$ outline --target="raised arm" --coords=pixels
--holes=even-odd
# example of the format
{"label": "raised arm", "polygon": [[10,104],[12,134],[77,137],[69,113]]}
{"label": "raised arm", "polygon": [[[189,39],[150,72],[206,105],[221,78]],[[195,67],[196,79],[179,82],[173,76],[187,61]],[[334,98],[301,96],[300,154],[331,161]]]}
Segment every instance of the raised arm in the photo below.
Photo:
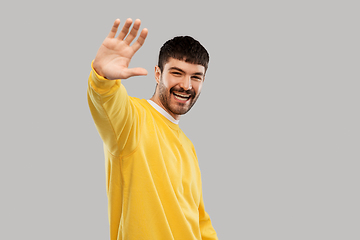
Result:
{"label": "raised arm", "polygon": [[142,30],[138,39],[131,45],[130,44],[136,38],[140,25],[140,20],[135,21],[131,30],[132,20],[128,18],[117,38],[116,35],[120,22],[117,18],[109,34],[103,42],[98,51],[92,65],[95,71],[91,71],[88,84],[88,101],[91,113],[98,131],[105,145],[107,150],[111,155],[116,156],[130,152],[136,147],[137,141],[139,134],[139,128],[136,128],[137,112],[130,100],[125,88],[121,83],[121,79],[125,79],[133,76],[146,75],[147,71],[142,68],[135,68],[129,69],[128,67],[132,57],[140,48],[143,44],[147,35],[147,29]]}
{"label": "raised arm", "polygon": [[126,79],[133,76],[147,75],[147,70],[143,68],[128,68],[132,57],[141,47],[144,43],[149,31],[145,28],[141,31],[140,35],[136,41],[131,45],[130,45],[136,37],[141,25],[141,21],[138,18],[134,23],[132,29],[130,30],[132,23],[132,19],[127,19],[120,33],[116,36],[120,23],[120,19],[116,19],[110,32],[103,42],[97,53],[93,63],[93,67],[98,74],[110,80],[121,79]]}

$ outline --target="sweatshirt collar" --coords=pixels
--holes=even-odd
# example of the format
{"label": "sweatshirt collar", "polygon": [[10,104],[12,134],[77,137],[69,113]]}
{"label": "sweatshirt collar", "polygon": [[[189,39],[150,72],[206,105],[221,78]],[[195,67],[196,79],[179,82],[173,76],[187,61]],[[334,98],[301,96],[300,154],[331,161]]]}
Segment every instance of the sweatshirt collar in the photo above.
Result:
{"label": "sweatshirt collar", "polygon": [[175,124],[179,124],[179,120],[174,119],[172,116],[161,107],[153,101],[149,99],[150,100],[147,100],[152,107],[154,108],[161,114],[170,121]]}

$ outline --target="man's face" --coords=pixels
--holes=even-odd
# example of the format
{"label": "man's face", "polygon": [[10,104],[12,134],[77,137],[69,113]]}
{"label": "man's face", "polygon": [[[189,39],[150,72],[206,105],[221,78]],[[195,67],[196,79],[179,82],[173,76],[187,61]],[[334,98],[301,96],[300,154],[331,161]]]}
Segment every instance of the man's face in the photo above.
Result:
{"label": "man's face", "polygon": [[205,66],[190,63],[172,58],[170,58],[163,68],[162,74],[157,66],[155,69],[155,76],[158,83],[156,95],[162,106],[169,113],[176,119],[178,119],[180,115],[187,113],[195,103],[200,94],[205,75]]}

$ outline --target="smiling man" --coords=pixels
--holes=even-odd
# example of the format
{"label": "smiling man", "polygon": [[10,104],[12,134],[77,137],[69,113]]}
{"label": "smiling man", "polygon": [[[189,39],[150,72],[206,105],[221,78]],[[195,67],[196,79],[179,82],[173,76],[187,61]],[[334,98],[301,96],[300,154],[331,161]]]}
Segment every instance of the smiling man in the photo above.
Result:
{"label": "smiling man", "polygon": [[176,37],[166,42],[160,50],[158,64],[155,68],[156,89],[152,98],[147,100],[129,97],[121,81],[134,76],[146,75],[147,71],[142,68],[128,68],[131,59],[144,43],[148,32],[146,28],[142,30],[137,40],[131,45],[140,30],[140,20],[136,20],[131,28],[132,20],[128,19],[117,37],[116,36],[120,22],[117,18],[109,34],[100,47],[92,64],[88,87],[88,102],[95,124],[104,144],[106,167],[106,180],[111,240],[206,240],[214,240],[218,239],[204,206],[200,171],[194,146],[178,126],[180,116],[188,112],[199,97],[204,81],[209,59],[208,51],[197,41],[190,36]]}
{"label": "smiling man", "polygon": [[[180,60],[169,57],[164,69],[162,71],[157,65],[155,68],[155,76],[157,83],[157,89],[154,95],[151,99],[152,100],[164,109],[168,111],[175,119],[179,119],[181,115],[187,113],[195,103],[200,94],[205,74],[205,67],[201,65],[185,62],[184,60]],[[185,41],[189,42],[194,41],[191,37],[176,37],[165,44],[176,44],[176,42]]]}

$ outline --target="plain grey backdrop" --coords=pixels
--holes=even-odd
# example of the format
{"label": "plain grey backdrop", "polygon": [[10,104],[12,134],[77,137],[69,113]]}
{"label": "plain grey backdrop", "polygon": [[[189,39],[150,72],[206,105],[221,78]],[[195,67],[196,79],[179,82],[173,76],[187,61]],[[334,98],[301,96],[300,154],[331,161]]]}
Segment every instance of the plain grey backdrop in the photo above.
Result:
{"label": "plain grey backdrop", "polygon": [[210,64],[201,97],[192,110],[181,119],[180,126],[193,142],[196,148],[202,173],[205,206],[220,239],[279,240],[360,239],[359,148],[360,141],[359,86],[360,41],[359,26],[359,2],[346,0],[264,1],[187,1],[123,1],[115,0],[93,1],[21,1],[1,3],[1,132],[0,171],[1,197],[0,212],[1,224],[0,239],[109,239],[104,162],[102,143],[93,123],[87,103],[86,91],[91,62],[103,40],[107,35],[115,19],[141,18],[143,27],[149,28],[149,35],[144,45],[134,57],[131,66],[147,68],[149,76],[130,79],[124,83],[130,95],[146,99],[151,97],[155,88],[154,71],[159,49],[166,40],[178,35],[190,35],[199,40],[210,52]]}

